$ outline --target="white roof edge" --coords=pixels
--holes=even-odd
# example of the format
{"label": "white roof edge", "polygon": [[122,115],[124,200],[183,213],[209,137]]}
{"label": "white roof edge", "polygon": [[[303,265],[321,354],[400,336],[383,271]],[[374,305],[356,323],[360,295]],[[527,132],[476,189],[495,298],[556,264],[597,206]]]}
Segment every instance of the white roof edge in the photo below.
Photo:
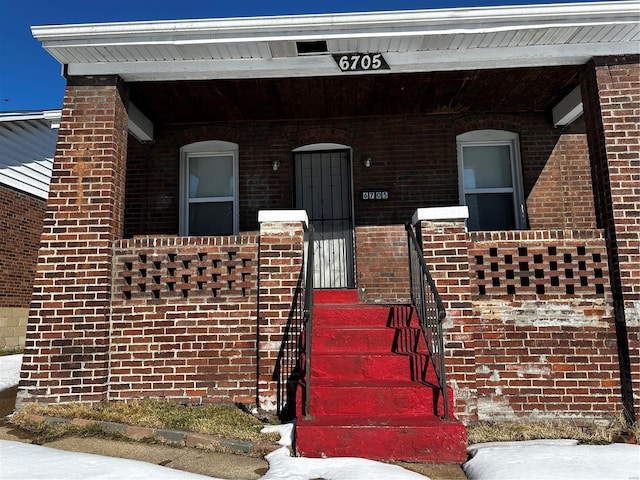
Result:
{"label": "white roof edge", "polygon": [[0,122],[2,122],[32,120],[39,120],[41,119],[49,121],[53,123],[59,123],[61,116],[61,110],[45,110],[43,111],[27,111],[5,112],[0,112]]}
{"label": "white roof edge", "polygon": [[395,34],[402,34],[402,29],[447,27],[453,31],[460,28],[478,31],[494,26],[498,23],[507,23],[512,27],[557,24],[566,25],[574,22],[582,24],[586,21],[595,24],[604,24],[619,20],[621,16],[629,16],[631,21],[637,22],[640,9],[640,0],[624,0],[619,1],[558,4],[526,5],[377,12],[325,14],[185,20],[172,20],[60,25],[32,26],[32,34],[40,41],[57,41],[86,40],[101,38],[125,38],[154,35],[154,40],[161,36],[171,37],[209,33],[221,35],[245,34],[255,41],[255,35],[262,35],[264,40],[282,38],[282,31],[293,30],[288,34],[292,37],[300,36],[313,27],[321,28],[325,34],[337,31],[356,32],[361,35],[368,29],[392,28]]}

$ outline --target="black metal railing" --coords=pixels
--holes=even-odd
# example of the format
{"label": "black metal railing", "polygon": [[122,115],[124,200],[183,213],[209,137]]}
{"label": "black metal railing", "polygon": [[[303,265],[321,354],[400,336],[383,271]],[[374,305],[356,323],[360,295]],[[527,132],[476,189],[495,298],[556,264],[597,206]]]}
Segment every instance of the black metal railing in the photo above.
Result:
{"label": "black metal railing", "polygon": [[314,233],[313,224],[308,227],[306,243],[307,244],[306,261],[306,271],[304,285],[303,314],[304,346],[305,357],[303,378],[304,382],[304,409],[303,413],[306,417],[310,415],[310,400],[311,378],[311,354],[312,324],[314,297]]}
{"label": "black metal railing", "polygon": [[448,400],[445,373],[444,350],[444,343],[442,331],[442,322],[446,315],[445,309],[423,257],[422,249],[410,224],[406,224],[409,258],[411,301],[417,313],[421,330],[424,336],[429,352],[430,359],[435,371],[442,396],[444,418],[449,418]]}

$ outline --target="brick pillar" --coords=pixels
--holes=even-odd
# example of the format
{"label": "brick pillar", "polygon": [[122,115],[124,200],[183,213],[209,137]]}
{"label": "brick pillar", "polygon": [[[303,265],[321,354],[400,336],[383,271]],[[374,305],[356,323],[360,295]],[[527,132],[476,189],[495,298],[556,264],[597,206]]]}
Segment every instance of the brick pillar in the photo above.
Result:
{"label": "brick pillar", "polygon": [[477,420],[476,371],[474,347],[474,330],[470,283],[470,267],[469,263],[466,224],[468,213],[467,207],[419,208],[413,218],[413,222],[420,236],[425,261],[445,306],[447,316],[443,325],[445,337],[445,358],[447,383],[454,388],[456,416],[464,421]]}
{"label": "brick pillar", "polygon": [[640,172],[640,131],[639,127],[640,109],[640,68],[638,56],[597,58],[588,63],[582,79],[582,92],[592,172],[595,203],[598,226],[604,229],[606,237],[613,299],[621,378],[621,395],[627,421],[632,424],[639,412],[634,409],[634,390],[636,397],[640,391],[640,371],[630,366],[639,364],[640,288],[640,215],[640,190],[639,186]]}
{"label": "brick pillar", "polygon": [[299,340],[304,271],[304,240],[308,219],[305,211],[260,211],[259,216],[260,229],[259,264],[258,385],[258,406],[262,411],[281,413],[290,408],[294,407],[291,381],[295,381],[296,369],[299,358]]}
{"label": "brick pillar", "polygon": [[104,400],[107,395],[109,319],[111,278],[112,241],[122,237],[127,139],[126,95],[119,79],[115,77],[69,78],[64,98],[59,135],[30,309],[18,405],[28,402],[48,403],[78,401],[88,402]]}

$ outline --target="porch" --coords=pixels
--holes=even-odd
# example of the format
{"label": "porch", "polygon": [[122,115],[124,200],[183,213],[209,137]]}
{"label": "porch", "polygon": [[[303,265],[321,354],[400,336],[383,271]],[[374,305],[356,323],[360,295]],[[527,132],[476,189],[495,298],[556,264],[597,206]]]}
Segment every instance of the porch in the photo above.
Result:
{"label": "porch", "polygon": [[[457,395],[455,414],[465,419],[514,418],[532,415],[581,416],[586,408],[594,414],[615,415],[617,355],[606,247],[601,230],[566,231],[465,232],[464,219],[419,220],[424,257],[448,312],[444,327],[447,375]],[[234,237],[144,237],[116,242],[114,261],[114,289],[111,310],[109,399],[157,396],[195,403],[231,400],[251,404],[261,397],[260,407],[281,413],[293,405],[290,388],[298,373],[304,289],[304,222],[274,222],[263,222],[261,232]],[[391,243],[405,250],[403,266],[394,250],[381,249],[375,253],[378,265],[392,265],[397,290],[406,289],[392,303],[406,304],[410,298],[406,232],[399,225]],[[361,303],[389,304],[390,300],[370,300],[371,293],[358,290]],[[255,375],[261,362],[261,386],[256,386]],[[580,379],[590,378],[589,386],[579,387]]]}
{"label": "porch", "polygon": [[[438,36],[450,46],[463,41],[468,57],[457,57],[446,67],[434,68],[431,36],[410,31],[399,41],[412,53],[384,44],[395,70],[388,72],[341,72],[328,51],[304,53],[305,42],[288,39],[259,44],[244,37],[236,42],[259,51],[257,59],[220,58],[187,63],[150,59],[140,62],[100,60],[77,63],[66,58],[78,48],[91,59],[93,44],[83,44],[82,28],[59,34],[51,27],[58,45],[53,49],[68,66],[68,82],[32,305],[20,397],[22,402],[95,401],[153,396],[191,403],[236,401],[281,414],[292,411],[298,378],[305,289],[305,228],[311,223],[326,236],[338,234],[338,261],[327,255],[323,268],[346,265],[344,283],[366,305],[407,304],[411,298],[405,223],[410,221],[448,316],[442,324],[447,379],[455,396],[454,413],[460,420],[562,418],[586,421],[634,414],[633,390],[640,380],[630,367],[638,342],[638,280],[636,168],[638,58],[623,40],[602,40],[599,57],[586,56],[583,44],[535,46],[540,56],[526,54],[529,45],[502,45],[494,32],[486,38],[492,47],[478,53],[485,32],[460,36],[455,29]],[[158,52],[112,27],[112,42],[122,42],[133,56]],[[326,42],[335,51],[366,49],[372,39],[360,32],[361,37]],[[290,69],[269,75],[263,70],[200,70],[204,64],[237,68],[245,63],[271,69],[280,64]],[[548,30],[551,44],[567,29],[565,11]],[[367,31],[378,41],[380,24],[374,18]],[[204,39],[196,39],[184,48],[194,55]],[[449,205],[469,207],[469,220],[457,207],[440,209]],[[415,22],[432,21],[424,11]],[[288,55],[268,59],[265,52]]]}

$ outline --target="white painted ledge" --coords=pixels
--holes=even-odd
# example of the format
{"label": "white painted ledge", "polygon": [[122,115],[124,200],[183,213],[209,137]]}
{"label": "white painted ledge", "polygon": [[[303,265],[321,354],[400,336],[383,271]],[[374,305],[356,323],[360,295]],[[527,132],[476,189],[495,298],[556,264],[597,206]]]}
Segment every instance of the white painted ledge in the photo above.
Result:
{"label": "white painted ledge", "polygon": [[468,206],[451,206],[449,207],[418,208],[415,212],[412,218],[412,224],[415,225],[421,221],[464,221],[469,218]]}
{"label": "white painted ledge", "polygon": [[304,210],[262,210],[258,212],[258,223],[283,223],[300,222],[304,224],[305,228],[307,228],[309,222],[307,212]]}

